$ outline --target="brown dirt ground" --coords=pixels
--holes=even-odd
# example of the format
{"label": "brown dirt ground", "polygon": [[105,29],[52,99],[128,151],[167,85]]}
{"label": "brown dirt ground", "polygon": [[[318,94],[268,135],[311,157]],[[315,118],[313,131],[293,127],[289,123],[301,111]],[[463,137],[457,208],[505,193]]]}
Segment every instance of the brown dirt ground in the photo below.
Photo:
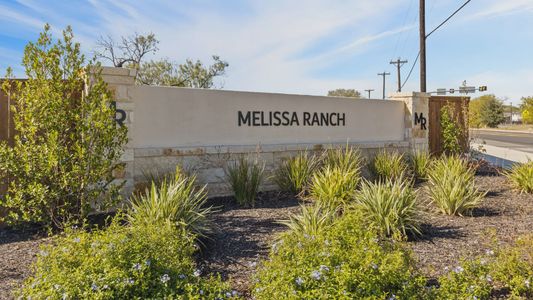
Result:
{"label": "brown dirt ground", "polygon": [[[503,176],[475,176],[479,189],[488,192],[485,202],[469,216],[460,217],[439,215],[428,211],[422,215],[424,236],[408,242],[419,262],[421,270],[431,278],[445,272],[445,268],[451,268],[457,265],[461,258],[483,253],[489,248],[491,237],[488,231],[493,230],[497,238],[503,243],[511,242],[519,235],[533,232],[533,194],[518,194],[509,187]],[[213,216],[217,229],[211,240],[205,241],[205,248],[199,256],[200,266],[204,274],[215,272],[220,273],[224,279],[229,280],[234,288],[247,297],[252,278],[259,260],[265,258],[275,235],[285,229],[276,221],[288,218],[288,214],[299,212],[299,202],[295,197],[277,193],[265,193],[260,195],[255,208],[239,208],[231,198],[221,198],[209,200],[211,204],[221,206],[220,211]],[[10,229],[0,229],[0,299],[10,298],[10,290],[20,285],[22,281],[29,273],[29,266],[34,259],[40,244],[48,242],[48,238],[37,230],[17,231]],[[422,183],[419,196],[423,199],[428,198],[424,195]]]}

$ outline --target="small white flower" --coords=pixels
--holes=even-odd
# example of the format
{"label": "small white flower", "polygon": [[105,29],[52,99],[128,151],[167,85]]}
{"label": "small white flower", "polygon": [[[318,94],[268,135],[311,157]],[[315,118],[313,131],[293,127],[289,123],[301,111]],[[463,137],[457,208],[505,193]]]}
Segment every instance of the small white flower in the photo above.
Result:
{"label": "small white flower", "polygon": [[138,263],[134,263],[136,264],[133,264],[132,268],[135,270],[137,270],[137,271],[141,269],[141,265]]}
{"label": "small white flower", "polygon": [[377,270],[378,269],[378,265],[374,263],[372,263],[371,266],[374,270]]}
{"label": "small white flower", "polygon": [[61,289],[59,288],[62,287],[58,284],[54,284],[54,286],[53,286],[55,290]]}
{"label": "small white flower", "polygon": [[490,283],[491,281],[492,283],[492,277],[489,275],[486,276],[486,281]]}
{"label": "small white flower", "polygon": [[524,282],[527,288],[530,288],[530,280],[528,279],[527,278]]}
{"label": "small white flower", "polygon": [[233,295],[229,292],[226,292],[225,295],[228,299],[229,298]]}
{"label": "small white flower", "polygon": [[324,271],[328,272],[330,270],[329,267],[325,266],[326,265],[322,265],[319,267],[320,271]]}
{"label": "small white flower", "polygon": [[43,250],[41,250],[40,253],[40,255],[44,257],[48,256],[48,252]]}
{"label": "small white flower", "polygon": [[490,250],[486,250],[486,254],[490,256],[494,255],[494,251],[489,249]]}
{"label": "small white flower", "polygon": [[199,277],[201,275],[201,271],[198,269],[196,269],[193,274],[195,277]]}
{"label": "small white flower", "polygon": [[126,283],[132,285],[134,284],[134,280],[130,278],[129,278],[125,280]]}
{"label": "small white flower", "polygon": [[236,297],[240,294],[235,290],[234,290],[231,292],[232,296]]}
{"label": "small white flower", "polygon": [[464,269],[460,266],[459,266],[455,268],[454,271],[456,273],[460,273],[464,271]]}
{"label": "small white flower", "polygon": [[316,280],[320,280],[322,275],[320,271],[314,270],[313,272],[312,270],[311,277]]}
{"label": "small white flower", "polygon": [[397,295],[393,294],[388,298],[390,300],[394,300],[398,298],[395,296]]}
{"label": "small white flower", "polygon": [[178,275],[178,278],[183,280],[184,278],[185,280],[186,276],[185,274],[182,274]]}
{"label": "small white flower", "polygon": [[78,237],[77,237],[72,240],[76,243],[79,243],[80,242],[80,238]]}
{"label": "small white flower", "polygon": [[295,281],[298,286],[301,286],[304,282],[304,280],[300,277],[298,277]]}
{"label": "small white flower", "polygon": [[250,262],[249,265],[250,267],[255,268],[257,266],[257,262],[253,261],[254,262]]}
{"label": "small white flower", "polygon": [[200,296],[201,295],[205,294],[204,293],[204,292],[201,288],[199,291]]}
{"label": "small white flower", "polygon": [[161,276],[160,279],[161,282],[164,283],[168,282],[170,279],[169,275],[167,274],[165,274]]}
{"label": "small white flower", "polygon": [[145,265],[148,266],[152,265],[151,264],[151,260],[149,259],[148,259],[145,261]]}
{"label": "small white flower", "polygon": [[94,283],[92,283],[91,288],[93,291],[97,291],[98,290],[98,286]]}
{"label": "small white flower", "polygon": [[109,287],[107,284],[103,286],[103,289],[108,289]]}

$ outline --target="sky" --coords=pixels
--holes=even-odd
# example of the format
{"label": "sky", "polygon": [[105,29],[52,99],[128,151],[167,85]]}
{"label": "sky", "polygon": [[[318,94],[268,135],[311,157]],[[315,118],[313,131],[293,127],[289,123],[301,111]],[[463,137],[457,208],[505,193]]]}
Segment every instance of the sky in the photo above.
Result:
{"label": "sky", "polygon": [[[99,36],[110,36],[116,39],[137,32],[141,34],[153,32],[160,41],[158,52],[146,58],[151,59],[167,58],[177,62],[190,58],[209,63],[212,55],[218,55],[229,63],[226,75],[217,81],[217,86],[230,90],[288,93],[293,94],[326,95],[328,90],[339,88],[352,88],[360,91],[366,96],[365,89],[374,89],[371,98],[382,98],[382,79],[377,73],[390,72],[386,79],[386,94],[392,93],[397,89],[396,68],[388,62],[400,57],[409,61],[402,68],[402,82],[406,78],[418,52],[418,0],[167,0],[67,0],[0,0],[0,71],[2,75],[8,66],[13,67],[16,75],[23,77],[24,72],[20,65],[24,47],[28,41],[36,40],[45,23],[49,23],[56,38],[67,25],[72,25],[77,40],[86,54],[92,56]],[[533,0],[472,0],[464,9],[427,39],[427,66],[428,92],[441,88],[458,88],[465,79],[469,86],[487,85],[489,93],[518,105],[522,96],[533,96]],[[431,31],[461,5],[466,0],[426,0],[426,31]],[[415,66],[402,91],[419,91],[419,65]]]}

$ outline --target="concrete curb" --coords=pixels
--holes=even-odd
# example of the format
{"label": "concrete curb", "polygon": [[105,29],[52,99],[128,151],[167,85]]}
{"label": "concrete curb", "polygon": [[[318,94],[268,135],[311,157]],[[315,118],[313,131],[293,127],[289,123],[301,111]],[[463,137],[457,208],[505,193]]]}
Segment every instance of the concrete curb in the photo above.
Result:
{"label": "concrete curb", "polygon": [[526,163],[530,160],[533,160],[533,153],[531,153],[500,147],[489,145],[476,143],[472,143],[471,146],[474,149],[484,149],[486,152],[479,151],[483,154],[485,154],[505,160],[513,162],[522,163]]}
{"label": "concrete curb", "polygon": [[496,129],[484,129],[486,128],[481,129],[473,128],[468,129],[473,132],[481,131],[492,132],[512,133],[518,133],[533,134],[533,129],[531,130],[514,130]]}

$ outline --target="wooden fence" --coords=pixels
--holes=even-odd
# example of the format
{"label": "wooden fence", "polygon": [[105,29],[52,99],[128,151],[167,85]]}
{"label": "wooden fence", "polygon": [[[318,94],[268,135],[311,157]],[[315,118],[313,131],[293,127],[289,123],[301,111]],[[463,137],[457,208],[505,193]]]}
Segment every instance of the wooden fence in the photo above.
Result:
{"label": "wooden fence", "polygon": [[441,111],[444,106],[449,105],[454,116],[456,122],[460,127],[463,133],[460,143],[463,151],[467,151],[469,146],[468,125],[468,109],[470,98],[468,97],[444,96],[431,96],[429,99],[429,144],[430,152],[434,154],[441,154],[443,151],[443,147],[442,143],[443,141],[441,123]]}

